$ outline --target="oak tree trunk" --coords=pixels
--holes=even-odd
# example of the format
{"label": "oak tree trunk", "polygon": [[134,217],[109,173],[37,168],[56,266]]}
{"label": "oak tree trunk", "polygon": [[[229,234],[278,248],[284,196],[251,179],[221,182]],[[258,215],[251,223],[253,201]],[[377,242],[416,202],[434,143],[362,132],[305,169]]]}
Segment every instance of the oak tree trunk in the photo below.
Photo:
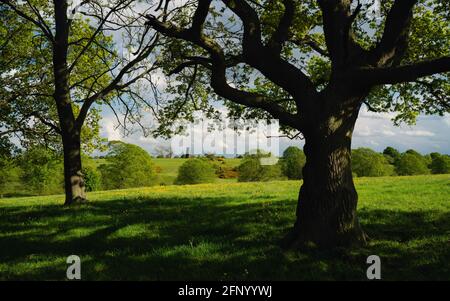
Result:
{"label": "oak tree trunk", "polygon": [[365,244],[366,237],[359,224],[356,212],[358,196],[353,182],[351,164],[351,139],[354,126],[357,116],[357,110],[349,114],[334,114],[316,123],[305,135],[305,143],[304,150],[306,157],[306,163],[303,169],[303,183],[300,189],[296,214],[297,218],[293,230],[287,236],[284,242],[285,246],[300,246],[311,243],[317,246],[322,247],[348,246]]}

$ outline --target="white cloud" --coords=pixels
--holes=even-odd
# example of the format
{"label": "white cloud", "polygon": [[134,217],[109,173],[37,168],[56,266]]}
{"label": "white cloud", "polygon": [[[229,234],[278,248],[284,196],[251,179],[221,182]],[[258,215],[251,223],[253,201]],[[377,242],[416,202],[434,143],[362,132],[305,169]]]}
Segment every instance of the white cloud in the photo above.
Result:
{"label": "white cloud", "polygon": [[380,113],[369,111],[365,108],[367,107],[363,107],[360,112],[359,117],[359,118],[378,119],[393,120],[391,119],[395,117],[395,113],[386,112]]}
{"label": "white cloud", "polygon": [[382,134],[386,136],[395,136],[396,134],[395,132],[391,130],[385,130],[387,129],[383,130],[382,129],[381,134]]}
{"label": "white cloud", "polygon": [[424,130],[405,130],[407,131],[403,131],[402,133],[409,136],[426,137],[432,137],[436,135],[432,132]]}
{"label": "white cloud", "polygon": [[122,135],[120,134],[120,130],[116,128],[116,123],[114,119],[114,117],[108,116],[103,116],[103,117],[100,124],[101,126],[101,131],[100,135],[105,138],[106,138],[110,141],[117,140],[122,140]]}
{"label": "white cloud", "polygon": [[369,124],[361,124],[360,126],[356,127],[355,126],[354,135],[356,137],[368,137],[373,135],[374,133]]}
{"label": "white cloud", "polygon": [[378,146],[381,144],[379,143],[375,140],[369,140],[369,143],[374,146]]}

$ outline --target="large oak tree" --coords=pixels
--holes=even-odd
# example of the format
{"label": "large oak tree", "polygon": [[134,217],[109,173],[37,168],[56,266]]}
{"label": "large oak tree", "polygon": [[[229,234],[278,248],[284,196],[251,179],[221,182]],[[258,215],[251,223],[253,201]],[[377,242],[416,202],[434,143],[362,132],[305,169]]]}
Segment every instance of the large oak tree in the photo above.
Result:
{"label": "large oak tree", "polygon": [[296,221],[292,231],[286,236],[285,242],[288,246],[312,242],[320,246],[364,244],[367,238],[359,223],[357,215],[357,193],[352,179],[351,160],[351,143],[353,130],[360,110],[364,103],[373,111],[398,111],[396,121],[413,122],[418,113],[443,114],[450,111],[448,98],[450,62],[448,1],[403,0],[382,1],[378,12],[371,13],[372,3],[347,0],[278,0],[166,1],[162,0],[155,3],[155,12],[147,17],[147,25],[166,36],[172,43],[168,50],[166,68],[178,80],[168,84],[172,91],[182,93],[184,97],[175,97],[169,109],[174,113],[204,104],[205,98],[198,94],[212,92],[227,105],[233,115],[248,116],[269,116],[278,119],[286,131],[299,131],[305,140],[306,164],[303,169],[304,180],[299,193]]}

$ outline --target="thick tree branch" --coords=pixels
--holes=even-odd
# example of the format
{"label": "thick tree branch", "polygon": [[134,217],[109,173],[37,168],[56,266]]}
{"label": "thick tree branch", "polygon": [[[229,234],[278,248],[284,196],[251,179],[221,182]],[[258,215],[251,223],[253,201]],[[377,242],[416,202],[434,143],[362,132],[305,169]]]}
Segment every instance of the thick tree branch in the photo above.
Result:
{"label": "thick tree branch", "polygon": [[[226,76],[227,63],[222,48],[216,42],[199,32],[193,32],[192,28],[186,29],[179,28],[170,23],[162,22],[151,16],[147,16],[148,20],[147,24],[167,36],[182,39],[191,42],[207,51],[210,55],[211,61],[211,86],[218,95],[234,102],[245,106],[264,110],[276,118],[280,119],[282,122],[295,128],[299,128],[300,124],[300,119],[295,115],[288,113],[281,107],[270,99],[262,95],[255,93],[240,90],[230,86],[227,81]],[[204,61],[197,61],[197,63],[201,63],[205,66]],[[199,30],[201,27],[197,27]]]}
{"label": "thick tree branch", "polygon": [[211,69],[211,60],[207,58],[201,57],[190,57],[188,61],[182,63],[175,68],[171,71],[170,70],[169,76],[174,74],[178,74],[179,73],[186,68],[191,67],[195,67],[199,65],[202,65],[209,69]]}
{"label": "thick tree branch", "polygon": [[385,24],[384,32],[380,41],[372,52],[371,54],[373,63],[378,66],[386,66],[393,63],[398,63],[403,55],[407,46],[407,42],[410,29],[410,25],[413,15],[413,8],[418,2],[418,0],[396,0],[388,14]]}
{"label": "thick tree branch", "polygon": [[202,32],[202,28],[205,21],[207,17],[211,3],[211,0],[199,0],[198,2],[198,6],[194,14],[192,21],[191,30],[193,34],[199,34]]}
{"label": "thick tree branch", "polygon": [[[263,45],[261,38],[261,24],[257,12],[245,1],[222,0],[227,6],[231,10],[242,20],[244,27],[243,42],[242,44],[244,61],[251,66],[259,71],[270,80],[290,93],[296,100],[297,104],[300,108],[304,105],[306,101],[310,99],[317,94],[316,88],[309,78],[299,69],[295,66],[281,58],[278,53],[274,55],[273,48]],[[286,15],[286,24],[289,23],[290,16]],[[284,33],[282,29],[280,33],[282,37]]]}
{"label": "thick tree branch", "polygon": [[327,48],[333,63],[333,67],[338,68],[342,68],[346,63],[346,58],[348,57],[349,29],[348,25],[351,20],[350,7],[350,1],[344,1],[318,0],[319,5],[322,11],[323,19],[323,26]]}
{"label": "thick tree branch", "polygon": [[416,81],[419,78],[445,72],[450,72],[450,57],[444,57],[442,58],[425,61],[413,64],[395,67],[377,68],[365,68],[355,73],[355,78],[357,81],[359,77],[360,80],[367,81],[370,85],[393,84]]}

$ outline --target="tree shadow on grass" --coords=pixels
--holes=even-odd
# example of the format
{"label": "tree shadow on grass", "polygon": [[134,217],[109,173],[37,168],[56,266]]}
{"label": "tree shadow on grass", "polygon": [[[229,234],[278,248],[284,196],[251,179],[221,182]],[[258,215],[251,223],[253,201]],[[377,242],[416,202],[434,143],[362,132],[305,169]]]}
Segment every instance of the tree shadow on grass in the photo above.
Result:
{"label": "tree shadow on grass", "polygon": [[348,279],[361,280],[366,279],[366,257],[371,254],[380,255],[382,262],[382,278],[387,279],[450,279],[450,246],[449,242],[450,214],[434,211],[408,212],[364,209],[359,212],[362,223],[373,240],[367,247],[355,250],[309,251],[299,252],[293,251],[283,252],[278,246],[279,239],[294,222],[295,200],[265,201],[241,203],[239,198],[208,197],[192,198],[139,198],[101,202],[94,202],[78,208],[65,208],[58,206],[8,207],[0,209],[0,265],[0,279],[64,279],[67,266],[65,259],[72,254],[79,255],[82,260],[82,277],[86,280],[122,279],[127,280],[221,280],[233,279],[284,280]]}

